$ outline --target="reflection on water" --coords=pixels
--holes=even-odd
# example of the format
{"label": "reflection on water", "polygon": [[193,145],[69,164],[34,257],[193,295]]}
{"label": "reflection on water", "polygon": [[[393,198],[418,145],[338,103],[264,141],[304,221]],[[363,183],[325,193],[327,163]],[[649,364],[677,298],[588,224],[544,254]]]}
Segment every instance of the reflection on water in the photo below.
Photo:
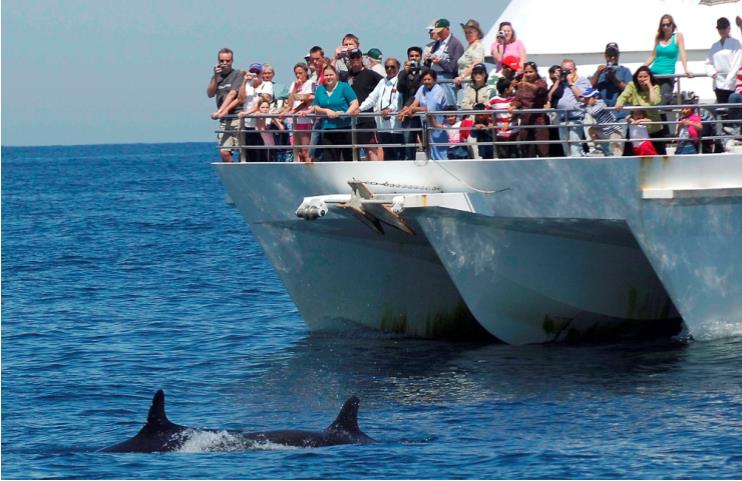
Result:
{"label": "reflection on water", "polygon": [[496,399],[522,399],[547,393],[551,396],[569,395],[580,390],[620,392],[647,388],[656,389],[664,374],[682,368],[685,359],[704,355],[704,344],[679,344],[666,341],[593,346],[542,345],[518,346],[491,344],[453,343],[368,334],[358,337],[341,337],[322,335],[311,335],[261,361],[266,366],[261,376],[245,380],[245,385],[236,389],[248,396],[259,386],[260,395],[275,398],[310,400],[318,396],[327,400],[358,394],[367,406],[371,403],[410,405],[452,403],[472,403]]}

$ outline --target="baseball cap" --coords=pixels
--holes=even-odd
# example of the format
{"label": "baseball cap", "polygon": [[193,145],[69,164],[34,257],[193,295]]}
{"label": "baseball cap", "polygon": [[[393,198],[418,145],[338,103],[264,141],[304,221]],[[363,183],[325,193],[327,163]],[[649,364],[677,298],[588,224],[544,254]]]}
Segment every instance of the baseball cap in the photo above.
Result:
{"label": "baseball cap", "polygon": [[382,53],[378,48],[372,48],[368,50],[368,51],[365,55],[376,60],[381,60],[383,54]]}
{"label": "baseball cap", "polygon": [[518,58],[514,56],[506,56],[502,61],[502,65],[507,67],[515,71],[517,71],[521,69]]}
{"label": "baseball cap", "polygon": [[730,21],[725,17],[719,17],[721,18],[717,19],[716,26],[717,29],[725,29],[730,27]]}
{"label": "baseball cap", "polygon": [[606,45],[605,50],[606,53],[610,51],[615,51],[616,54],[620,53],[620,51],[617,43],[615,42],[611,42]]}
{"label": "baseball cap", "polygon": [[589,88],[584,91],[580,97],[584,98],[588,98],[592,97],[597,96],[600,94],[598,90],[593,88]]}
{"label": "baseball cap", "polygon": [[486,66],[482,63],[478,63],[472,66],[472,73],[479,72],[486,73],[487,71]]}
{"label": "baseball cap", "polygon": [[263,69],[262,64],[258,63],[254,63],[249,66],[248,71],[252,73],[257,73],[255,74],[261,73]]}
{"label": "baseball cap", "polygon": [[434,30],[439,30],[444,28],[448,28],[450,27],[450,23],[448,19],[442,18],[436,21],[434,25]]}
{"label": "baseball cap", "polygon": [[361,50],[357,48],[353,48],[353,49],[348,50],[348,57],[351,58],[359,58],[363,56],[363,54]]}

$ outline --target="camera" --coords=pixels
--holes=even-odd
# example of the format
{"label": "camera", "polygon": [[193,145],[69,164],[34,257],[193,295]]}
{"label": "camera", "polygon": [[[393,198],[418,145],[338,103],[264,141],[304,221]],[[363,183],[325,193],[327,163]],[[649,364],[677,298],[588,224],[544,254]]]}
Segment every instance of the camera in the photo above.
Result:
{"label": "camera", "polygon": [[505,33],[503,31],[499,31],[497,34],[497,38],[503,38],[505,37]]}
{"label": "camera", "polygon": [[606,65],[606,70],[613,71],[615,72],[618,68],[618,65],[612,62],[607,62]]}
{"label": "camera", "polygon": [[562,69],[560,75],[561,80],[565,81],[570,74],[572,73],[571,70],[567,69]]}
{"label": "camera", "polygon": [[420,63],[414,60],[409,62],[409,65],[411,72],[416,73],[419,71],[420,71],[421,67]]}

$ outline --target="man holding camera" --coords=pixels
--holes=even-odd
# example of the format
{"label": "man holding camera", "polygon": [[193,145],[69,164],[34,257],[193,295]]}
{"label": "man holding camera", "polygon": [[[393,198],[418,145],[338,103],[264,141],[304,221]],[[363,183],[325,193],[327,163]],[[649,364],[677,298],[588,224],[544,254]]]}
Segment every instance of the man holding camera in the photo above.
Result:
{"label": "man holding camera", "polygon": [[336,48],[334,57],[332,58],[331,63],[337,70],[341,81],[347,81],[347,74],[350,69],[350,61],[349,54],[352,50],[356,50],[360,49],[360,42],[358,37],[351,33],[348,33],[342,38],[341,45]]}
{"label": "man holding camera", "polygon": [[[399,74],[398,87],[401,97],[403,107],[409,106],[414,100],[416,93],[422,83],[421,73],[422,71],[422,48],[415,46],[407,48],[407,60],[404,65],[404,69]],[[422,127],[420,117],[416,116],[409,116],[403,120],[402,125],[403,129],[418,129],[416,130],[403,130],[404,143],[408,146],[404,148],[404,160],[416,160],[416,139]]]}
{"label": "man holding camera", "polygon": [[558,81],[566,85],[565,89],[556,106],[559,112],[560,127],[559,131],[564,150],[566,156],[580,157],[585,155],[583,150],[582,143],[585,139],[584,123],[585,113],[580,97],[590,87],[590,83],[586,78],[577,76],[577,69],[572,59],[564,59],[561,65],[561,74]]}
{"label": "man holding camera", "polygon": [[239,146],[239,134],[240,122],[238,118],[224,118],[236,114],[241,105],[238,99],[238,94],[242,84],[242,76],[240,72],[232,68],[233,60],[233,52],[227,48],[223,48],[218,53],[218,63],[213,69],[213,75],[207,87],[207,96],[211,98],[216,96],[217,110],[211,114],[211,118],[220,121],[218,138],[220,149],[220,155],[223,162],[232,162],[231,148]]}
{"label": "man holding camera", "polygon": [[[366,99],[376,87],[379,82],[383,77],[374,71],[366,68],[363,63],[363,54],[359,48],[353,48],[347,54],[349,61],[348,81],[357,97],[359,104],[363,103]],[[368,160],[384,160],[383,149],[380,147],[372,147],[367,144],[377,144],[376,134],[373,130],[375,129],[375,123],[373,117],[362,117],[357,121],[356,125],[360,130],[356,136],[357,143],[361,145],[368,145],[365,148],[368,154]]]}
{"label": "man holding camera", "polygon": [[[430,62],[430,68],[436,72],[439,84],[444,88],[448,105],[456,105],[456,95],[452,81],[457,76],[458,68],[458,61],[464,52],[463,44],[450,33],[450,23],[446,18],[441,18],[435,22],[433,31],[436,35],[437,39],[432,48],[429,57],[425,59],[426,63]],[[445,79],[445,83],[440,81]]]}
{"label": "man holding camera", "polygon": [[[619,64],[619,57],[620,53],[618,45],[614,42],[609,42],[605,48],[605,57],[606,63],[597,67],[596,71],[591,78],[592,88],[598,90],[601,98],[607,107],[614,107],[618,97],[632,79],[632,73],[628,68]],[[628,112],[626,111],[615,112],[617,120],[624,119]]]}

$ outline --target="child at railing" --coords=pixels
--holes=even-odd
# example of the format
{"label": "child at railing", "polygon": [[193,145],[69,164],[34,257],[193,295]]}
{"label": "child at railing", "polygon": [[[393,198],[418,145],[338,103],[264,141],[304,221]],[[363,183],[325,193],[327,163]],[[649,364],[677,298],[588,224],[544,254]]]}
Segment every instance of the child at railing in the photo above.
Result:
{"label": "child at railing", "polygon": [[678,138],[678,143],[674,154],[698,154],[699,139],[702,126],[701,118],[694,107],[682,107],[680,114],[680,118],[678,121],[676,134]]}
{"label": "child at railing", "polygon": [[610,142],[596,142],[599,149],[603,152],[605,156],[622,156],[623,152],[623,142],[622,129],[614,123],[618,122],[613,112],[608,109],[604,101],[600,99],[600,95],[598,90],[593,88],[587,88],[579,98],[585,106],[586,112],[590,114],[596,124],[588,129],[589,134],[593,140],[610,140]]}
{"label": "child at railing", "polygon": [[[472,149],[476,149],[477,155],[472,156],[475,158],[492,159],[494,150],[492,143],[494,140],[493,134],[494,130],[494,126],[491,113],[485,113],[474,115],[474,124],[469,138]],[[482,103],[478,103],[473,106],[473,110],[485,110],[486,106]],[[480,144],[490,144],[488,145],[478,145]]]}
{"label": "child at railing", "polygon": [[[469,135],[471,126],[473,125],[473,121],[469,119],[461,120],[457,114],[454,113],[445,115],[446,132],[448,137],[448,143],[457,145],[449,145],[448,150],[448,159],[465,159],[472,158],[465,144],[466,140]],[[455,106],[446,106],[443,111],[450,111],[454,112],[457,110]]]}
{"label": "child at railing", "polygon": [[[277,118],[257,117],[255,121],[256,129],[260,133],[264,146],[275,146],[275,141],[273,132],[270,130],[285,130],[285,127],[281,120]],[[267,100],[259,100],[258,113],[261,115],[270,115],[271,102]],[[268,161],[273,161],[274,153],[272,149],[268,149],[266,157]]]}
{"label": "child at railing", "polygon": [[650,139],[647,124],[653,121],[646,115],[645,110],[633,110],[627,121],[629,125],[629,138],[632,144],[632,149],[633,155],[642,156],[652,156],[657,155],[657,151]]}
{"label": "child at railing", "polygon": [[520,157],[520,150],[518,145],[507,145],[507,143],[518,140],[519,130],[517,127],[513,127],[513,118],[512,114],[509,110],[514,97],[511,81],[502,76],[497,82],[496,86],[498,94],[490,100],[487,105],[494,111],[495,116],[497,144],[496,148],[498,158],[515,158]]}

